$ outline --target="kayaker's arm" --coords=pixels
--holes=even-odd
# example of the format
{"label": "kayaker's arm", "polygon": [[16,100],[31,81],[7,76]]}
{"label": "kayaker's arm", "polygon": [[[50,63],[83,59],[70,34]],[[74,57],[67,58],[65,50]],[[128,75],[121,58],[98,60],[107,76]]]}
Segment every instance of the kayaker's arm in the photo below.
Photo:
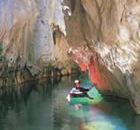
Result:
{"label": "kayaker's arm", "polygon": [[90,90],[85,88],[80,88],[80,91],[86,93],[84,92],[88,92]]}
{"label": "kayaker's arm", "polygon": [[87,92],[91,90],[95,85],[96,84],[92,84],[88,89],[80,87],[80,91],[85,92]]}
{"label": "kayaker's arm", "polygon": [[93,83],[89,88],[88,90],[90,91],[95,85]]}
{"label": "kayaker's arm", "polygon": [[74,92],[75,90],[75,88],[72,88],[69,93],[70,94]]}

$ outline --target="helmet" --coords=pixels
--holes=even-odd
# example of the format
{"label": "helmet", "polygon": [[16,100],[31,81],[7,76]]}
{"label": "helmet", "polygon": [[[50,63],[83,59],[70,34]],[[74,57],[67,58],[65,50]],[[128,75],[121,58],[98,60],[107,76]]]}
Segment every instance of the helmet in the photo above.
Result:
{"label": "helmet", "polygon": [[74,83],[80,83],[80,81],[79,80],[75,80]]}

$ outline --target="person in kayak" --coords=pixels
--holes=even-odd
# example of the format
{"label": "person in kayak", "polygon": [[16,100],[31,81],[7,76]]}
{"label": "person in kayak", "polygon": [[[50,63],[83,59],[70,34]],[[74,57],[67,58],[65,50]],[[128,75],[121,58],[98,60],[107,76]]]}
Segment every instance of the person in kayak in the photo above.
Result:
{"label": "person in kayak", "polygon": [[72,87],[72,89],[69,93],[67,97],[68,101],[70,101],[71,97],[71,95],[81,95],[79,94],[83,95],[82,94],[90,99],[95,99],[91,97],[90,97],[87,92],[91,90],[92,89],[94,85],[93,84],[89,87],[91,88],[85,89],[87,88],[82,88],[80,85],[80,81],[79,80],[75,80],[74,85],[75,85],[73,89]]}

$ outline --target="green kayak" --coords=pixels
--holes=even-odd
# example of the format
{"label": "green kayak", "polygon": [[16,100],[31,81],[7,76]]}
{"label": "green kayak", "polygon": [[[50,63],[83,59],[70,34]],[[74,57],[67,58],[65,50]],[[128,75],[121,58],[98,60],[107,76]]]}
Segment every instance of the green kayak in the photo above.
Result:
{"label": "green kayak", "polygon": [[72,97],[70,101],[70,104],[73,104],[71,105],[76,104],[84,104],[82,105],[86,104],[84,105],[89,104],[96,104],[100,102],[103,98],[103,96],[98,92],[96,88],[92,88],[90,91],[89,93],[88,91],[88,94],[89,96],[94,98],[95,99],[90,99],[87,97]]}

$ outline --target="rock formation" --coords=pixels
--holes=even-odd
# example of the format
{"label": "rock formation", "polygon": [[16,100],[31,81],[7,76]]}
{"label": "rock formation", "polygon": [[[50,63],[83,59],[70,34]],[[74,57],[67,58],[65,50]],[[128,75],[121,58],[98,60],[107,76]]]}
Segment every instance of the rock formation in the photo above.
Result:
{"label": "rock formation", "polygon": [[113,0],[103,0],[105,1],[99,0],[78,0],[71,2],[67,2],[67,4],[70,8],[72,15],[66,20],[67,30],[67,36],[68,42],[71,46],[70,52],[75,62],[77,62],[82,69],[89,71],[89,76],[92,82],[96,84],[96,86],[102,93],[111,95],[118,96],[129,99],[137,113],[140,113],[140,79],[139,81],[140,73],[140,65],[139,61],[140,53],[140,25],[139,27],[140,20],[139,16],[140,16],[140,0],[127,0],[123,1]]}
{"label": "rock formation", "polygon": [[63,10],[61,5],[61,1],[43,0],[19,0],[21,1],[16,0],[12,1],[6,0],[2,0],[0,3],[0,61],[1,59],[0,66],[0,86],[7,86],[13,84],[19,84],[36,78],[53,77],[73,73],[73,71],[77,70],[77,66],[72,61],[70,57],[68,57],[67,52],[69,46],[65,37],[66,34],[64,17]]}
{"label": "rock formation", "polygon": [[50,72],[51,67],[62,74],[71,73],[72,68],[76,68],[74,64],[71,60],[69,56],[80,66],[82,70],[87,71],[92,82],[96,84],[97,89],[102,93],[121,97],[129,99],[136,112],[140,114],[140,79],[139,81],[140,73],[140,64],[139,60],[140,54],[140,0],[122,0],[124,1],[116,0],[75,0],[28,0],[28,2],[24,0],[15,0],[11,2],[7,0],[1,0],[0,5],[0,43],[1,41],[0,50],[0,73],[1,77],[0,87],[11,77],[15,77],[12,82],[22,83],[22,82],[31,78],[38,77],[38,78],[45,77],[49,75],[55,75],[55,73]]}

